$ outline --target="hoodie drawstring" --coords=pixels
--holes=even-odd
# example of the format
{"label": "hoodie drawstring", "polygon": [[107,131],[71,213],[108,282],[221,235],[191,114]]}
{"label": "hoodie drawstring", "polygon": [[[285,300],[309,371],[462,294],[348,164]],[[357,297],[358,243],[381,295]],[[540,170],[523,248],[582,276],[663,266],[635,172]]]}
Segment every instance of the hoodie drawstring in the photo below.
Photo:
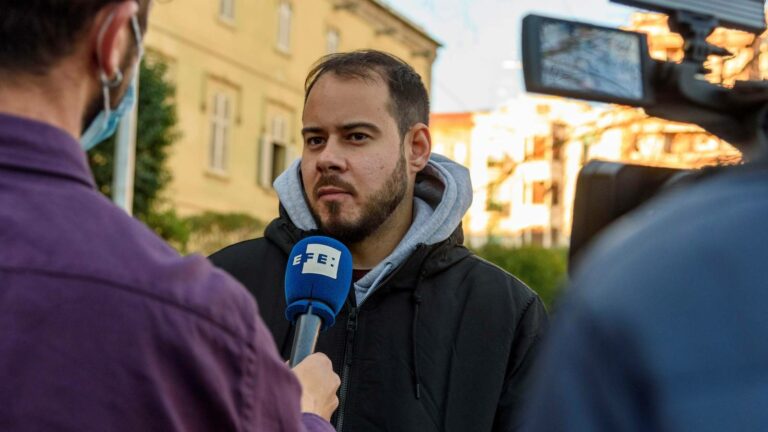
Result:
{"label": "hoodie drawstring", "polygon": [[421,393],[420,372],[419,372],[417,356],[417,326],[419,310],[422,299],[418,292],[414,291],[412,298],[414,305],[414,311],[412,325],[412,357],[415,392],[416,399],[420,399]]}

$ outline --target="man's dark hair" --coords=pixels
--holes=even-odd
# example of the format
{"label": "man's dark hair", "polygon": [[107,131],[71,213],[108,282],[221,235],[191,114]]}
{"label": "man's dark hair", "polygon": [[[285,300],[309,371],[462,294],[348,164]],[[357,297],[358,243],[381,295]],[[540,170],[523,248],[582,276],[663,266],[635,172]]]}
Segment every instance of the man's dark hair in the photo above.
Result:
{"label": "man's dark hair", "polygon": [[373,50],[360,50],[351,52],[331,54],[323,57],[319,61],[308,74],[305,84],[305,104],[311,90],[320,77],[330,72],[340,77],[370,80],[379,77],[387,84],[390,98],[389,111],[397,122],[400,135],[402,138],[413,125],[420,122],[428,125],[430,108],[428,94],[419,74],[412,67],[396,56],[384,52]]}
{"label": "man's dark hair", "polygon": [[[79,38],[103,7],[112,3],[118,3],[126,0],[3,0],[0,6],[0,72],[22,72],[42,75],[59,60],[73,53]],[[146,28],[146,17],[149,0],[138,0],[141,7],[139,15],[142,28]]]}

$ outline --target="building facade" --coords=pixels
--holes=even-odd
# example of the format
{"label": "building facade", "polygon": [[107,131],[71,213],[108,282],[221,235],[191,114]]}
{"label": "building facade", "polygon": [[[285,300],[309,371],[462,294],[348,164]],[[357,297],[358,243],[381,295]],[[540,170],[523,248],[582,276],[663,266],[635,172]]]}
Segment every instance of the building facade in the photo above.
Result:
{"label": "building facade", "polygon": [[[513,246],[532,245],[547,247],[566,247],[569,242],[578,174],[585,163],[594,159],[655,166],[690,169],[710,165],[739,163],[741,154],[727,143],[694,125],[672,122],[646,115],[643,110],[624,106],[596,105],[556,97],[522,96],[490,112],[432,114],[433,134],[437,149],[470,168],[475,194],[473,204],[464,222],[468,242],[475,247],[491,241]],[[712,58],[708,65],[711,71],[707,79],[730,87],[736,80],[759,80],[768,77],[768,36],[759,37],[739,31],[717,29],[708,40],[732,52],[733,56],[727,59]],[[680,61],[683,57],[683,39],[669,31],[666,15],[640,13],[633,15],[630,29],[647,33],[651,57],[659,60]]]}
{"label": "building facade", "polygon": [[546,97],[523,96],[508,102],[496,110],[488,112],[433,114],[430,120],[435,150],[470,168],[474,192],[473,203],[464,220],[465,237],[470,245],[479,246],[489,241],[515,246],[531,244],[547,247],[566,246],[568,241],[566,222],[563,215],[565,187],[569,184],[565,175],[579,169],[568,165],[575,159],[568,159],[566,143],[574,126],[593,111],[586,103]]}
{"label": "building facade", "polygon": [[166,196],[181,215],[188,215],[211,211],[224,213],[243,212],[267,222],[277,215],[278,200],[272,186],[273,180],[300,155],[303,144],[300,133],[305,77],[313,64],[324,54],[364,48],[380,49],[398,56],[413,66],[430,88],[431,71],[439,43],[407,19],[377,0],[179,0],[155,3],[146,43],[149,61],[162,61],[168,65],[168,78],[175,84],[180,138],[172,147],[169,164],[173,179]]}

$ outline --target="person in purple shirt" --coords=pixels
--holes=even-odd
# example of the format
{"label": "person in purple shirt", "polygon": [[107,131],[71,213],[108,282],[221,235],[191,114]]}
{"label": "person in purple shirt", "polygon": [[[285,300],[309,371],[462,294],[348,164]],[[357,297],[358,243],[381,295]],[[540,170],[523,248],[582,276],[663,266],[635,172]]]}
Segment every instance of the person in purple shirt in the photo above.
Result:
{"label": "person in purple shirt", "polygon": [[141,55],[142,40],[151,0],[20,0],[3,2],[0,13],[0,431],[73,431],[332,431],[328,420],[337,406],[336,392],[339,382],[326,356],[315,354],[291,371],[280,359],[268,330],[264,326],[252,297],[237,283],[200,256],[181,257],[145,227],[114,206],[97,191],[83,151],[111,135],[121,115],[131,109],[134,93],[131,83]]}

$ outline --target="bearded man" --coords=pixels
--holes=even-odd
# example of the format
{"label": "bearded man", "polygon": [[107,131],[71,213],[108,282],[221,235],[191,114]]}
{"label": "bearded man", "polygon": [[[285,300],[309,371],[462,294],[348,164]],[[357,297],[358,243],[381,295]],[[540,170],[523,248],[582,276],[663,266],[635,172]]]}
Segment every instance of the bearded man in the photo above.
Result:
{"label": "bearded man", "polygon": [[467,169],[443,157],[431,154],[428,94],[418,74],[400,59],[376,50],[327,55],[307,77],[303,121],[303,156],[278,178],[274,185],[280,199],[280,216],[266,228],[265,237],[236,244],[214,254],[210,259],[242,282],[257,298],[261,313],[286,359],[289,354],[294,330],[285,317],[284,270],[291,247],[305,236],[321,234],[333,237],[348,245],[353,257],[353,287],[335,326],[320,335],[316,348],[330,357],[342,380],[339,394],[340,408],[332,421],[338,431],[510,431],[521,425],[520,411],[535,347],[546,324],[546,312],[537,295],[513,276],[475,256],[463,246],[462,218],[471,203],[472,189]]}

